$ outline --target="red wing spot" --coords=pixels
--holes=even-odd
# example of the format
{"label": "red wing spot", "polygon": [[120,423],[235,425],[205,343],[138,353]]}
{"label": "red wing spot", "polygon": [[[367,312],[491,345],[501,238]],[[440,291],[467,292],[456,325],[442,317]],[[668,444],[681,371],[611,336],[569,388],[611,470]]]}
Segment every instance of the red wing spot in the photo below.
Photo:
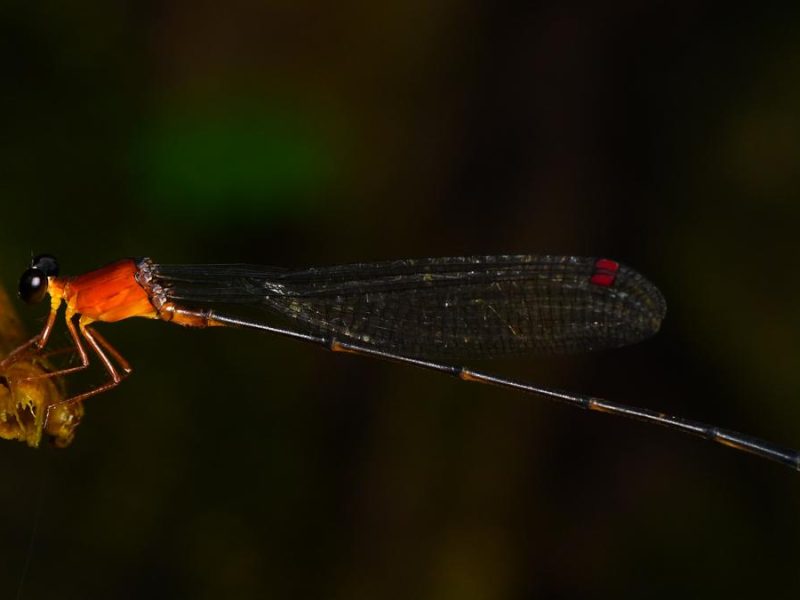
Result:
{"label": "red wing spot", "polygon": [[615,277],[613,274],[605,273],[596,273],[591,276],[590,281],[592,284],[607,287],[611,286],[614,283]]}
{"label": "red wing spot", "polygon": [[591,275],[590,280],[592,284],[606,287],[610,287],[614,282],[620,266],[619,263],[609,259],[598,259],[595,264],[595,272]]}
{"label": "red wing spot", "polygon": [[595,267],[598,271],[603,270],[609,271],[615,274],[619,269],[620,265],[615,261],[608,259],[601,258],[596,261]]}

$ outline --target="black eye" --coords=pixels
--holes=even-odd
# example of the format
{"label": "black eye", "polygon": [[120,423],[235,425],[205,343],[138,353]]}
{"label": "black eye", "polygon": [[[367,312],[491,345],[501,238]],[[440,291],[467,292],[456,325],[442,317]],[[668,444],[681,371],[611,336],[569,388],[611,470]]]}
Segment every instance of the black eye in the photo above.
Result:
{"label": "black eye", "polygon": [[47,254],[41,254],[34,257],[31,263],[31,267],[40,270],[48,277],[57,277],[59,272],[58,262],[54,256]]}
{"label": "black eye", "polygon": [[30,268],[24,272],[20,280],[18,291],[20,298],[27,303],[31,304],[39,302],[43,300],[47,292],[48,282],[47,275],[42,271],[36,268]]}

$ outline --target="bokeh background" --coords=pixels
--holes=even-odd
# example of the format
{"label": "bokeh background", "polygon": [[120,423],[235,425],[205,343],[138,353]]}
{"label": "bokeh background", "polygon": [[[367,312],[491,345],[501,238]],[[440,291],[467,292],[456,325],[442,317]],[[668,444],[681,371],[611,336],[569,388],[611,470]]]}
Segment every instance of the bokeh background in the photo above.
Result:
{"label": "bokeh background", "polygon": [[[0,281],[12,291],[32,252],[54,252],[67,273],[79,273],[123,256],[151,256],[161,262],[247,262],[292,266],[410,257],[495,253],[555,253],[610,256],[636,267],[663,288],[670,308],[661,334],[637,347],[587,356],[480,364],[501,373],[697,418],[800,447],[800,340],[798,256],[800,252],[800,9],[796,3],[758,3],[743,9],[715,2],[362,2],[62,2],[9,0],[0,8]],[[494,389],[242,331],[192,331],[144,320],[99,327],[135,365],[135,375],[112,392],[92,400],[72,448],[32,450],[12,441],[0,446],[0,596],[28,598],[409,598],[456,599],[604,597],[799,597],[800,476],[790,470],[698,440]],[[19,306],[31,333],[41,326],[46,308]],[[103,380],[98,369],[70,388]]]}

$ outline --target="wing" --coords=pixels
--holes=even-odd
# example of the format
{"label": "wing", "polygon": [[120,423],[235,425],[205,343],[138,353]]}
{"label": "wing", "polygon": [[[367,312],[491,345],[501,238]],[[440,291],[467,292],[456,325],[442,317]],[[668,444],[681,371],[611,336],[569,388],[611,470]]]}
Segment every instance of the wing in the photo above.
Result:
{"label": "wing", "polygon": [[656,287],[636,271],[610,260],[581,257],[522,255],[417,259],[314,268],[292,271],[248,265],[171,266],[154,265],[154,277],[172,302],[200,308],[218,303],[257,305],[294,321],[300,328],[311,333],[327,333],[405,355],[426,358],[479,358],[518,354],[559,354],[617,347],[637,342],[657,332],[666,310],[664,299]]}

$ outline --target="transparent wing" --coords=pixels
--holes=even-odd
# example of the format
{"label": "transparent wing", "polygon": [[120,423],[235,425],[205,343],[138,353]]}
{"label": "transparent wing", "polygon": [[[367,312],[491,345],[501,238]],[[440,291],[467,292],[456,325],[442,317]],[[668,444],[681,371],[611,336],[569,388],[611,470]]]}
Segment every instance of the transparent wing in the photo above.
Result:
{"label": "transparent wing", "polygon": [[666,310],[664,299],[656,287],[633,269],[599,258],[520,255],[418,259],[312,268],[293,271],[249,265],[153,265],[153,276],[172,302],[197,308],[221,304],[258,306],[294,321],[300,328],[311,333],[327,333],[405,355],[426,358],[479,358],[518,354],[561,354],[616,347],[637,342],[657,332]]}

